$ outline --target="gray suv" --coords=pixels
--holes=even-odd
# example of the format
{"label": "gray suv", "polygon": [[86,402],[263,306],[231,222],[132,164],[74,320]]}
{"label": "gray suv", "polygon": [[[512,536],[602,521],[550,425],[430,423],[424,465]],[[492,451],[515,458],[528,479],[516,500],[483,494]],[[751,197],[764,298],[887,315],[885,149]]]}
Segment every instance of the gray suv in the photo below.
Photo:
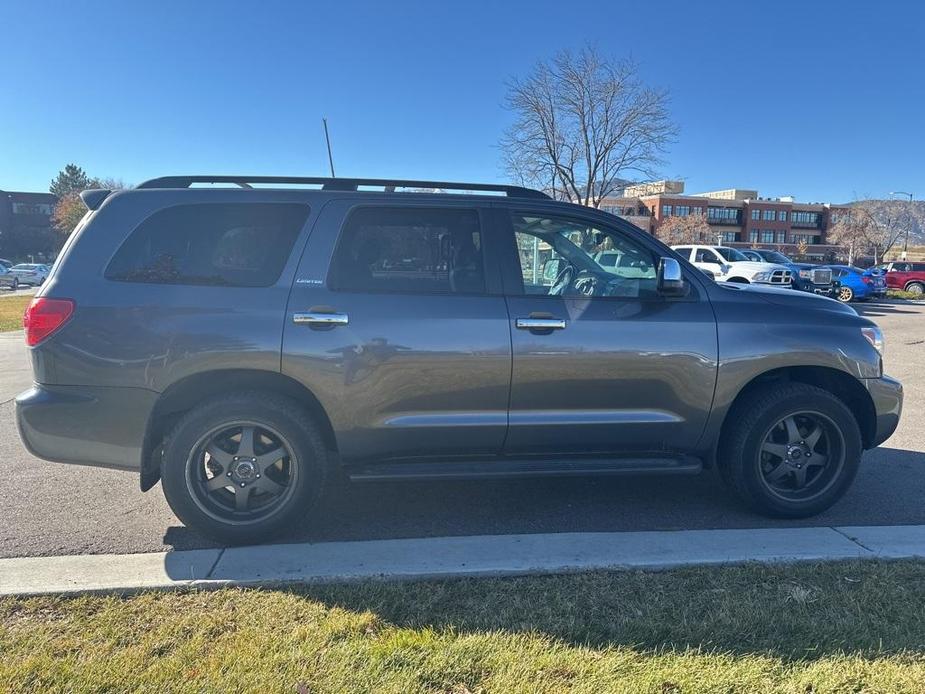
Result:
{"label": "gray suv", "polygon": [[195,176],[154,179],[125,192],[87,191],[82,196],[89,209],[24,318],[36,385],[15,400],[20,435],[31,452],[48,460],[132,470],[145,491],[161,481],[167,500],[183,523],[227,543],[255,542],[282,531],[316,503],[335,474],[364,481],[632,473],[691,474],[713,465],[740,499],[759,512],[791,518],[821,512],[842,496],[856,475],[863,450],[879,445],[893,433],[901,413],[902,385],[883,374],[881,331],[837,301],[793,291],[714,282],[652,236],[607,213],[552,200],[539,191],[516,187],[434,182],[262,177]]}

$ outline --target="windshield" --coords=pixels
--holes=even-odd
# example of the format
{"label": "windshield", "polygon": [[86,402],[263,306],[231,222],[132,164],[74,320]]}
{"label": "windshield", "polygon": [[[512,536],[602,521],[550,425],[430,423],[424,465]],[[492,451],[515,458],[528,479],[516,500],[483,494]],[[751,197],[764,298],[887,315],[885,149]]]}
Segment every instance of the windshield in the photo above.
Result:
{"label": "windshield", "polygon": [[725,259],[731,262],[749,261],[748,257],[741,252],[731,247],[716,247],[715,250]]}
{"label": "windshield", "polygon": [[17,270],[30,270],[38,267],[37,265],[31,264],[19,264],[11,268]]}
{"label": "windshield", "polygon": [[783,263],[787,264],[792,263],[791,259],[781,253],[774,251],[765,251],[763,254],[764,259],[768,262],[779,263]]}

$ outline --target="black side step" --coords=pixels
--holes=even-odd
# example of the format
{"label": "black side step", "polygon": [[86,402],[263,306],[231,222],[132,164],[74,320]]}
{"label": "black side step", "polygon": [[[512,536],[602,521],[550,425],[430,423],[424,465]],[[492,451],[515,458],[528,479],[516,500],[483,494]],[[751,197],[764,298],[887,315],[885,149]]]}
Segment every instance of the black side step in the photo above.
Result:
{"label": "black side step", "polygon": [[696,474],[702,471],[703,465],[700,459],[685,456],[679,457],[545,460],[506,459],[442,462],[383,462],[347,469],[351,481],[368,482],[402,479],[413,480],[457,480],[548,476],[634,475],[659,474]]}

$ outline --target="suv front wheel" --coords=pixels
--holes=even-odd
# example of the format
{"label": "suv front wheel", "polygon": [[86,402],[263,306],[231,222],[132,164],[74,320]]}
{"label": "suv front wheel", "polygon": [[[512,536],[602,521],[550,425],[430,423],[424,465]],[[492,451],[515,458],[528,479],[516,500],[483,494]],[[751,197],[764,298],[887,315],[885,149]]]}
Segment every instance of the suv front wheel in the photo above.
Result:
{"label": "suv front wheel", "polygon": [[326,448],[317,425],[297,403],[287,398],[264,392],[243,392],[209,400],[187,413],[176,426],[165,443],[162,464],[162,484],[165,496],[173,512],[189,527],[226,544],[245,544],[263,541],[291,526],[316,503],[322,492],[327,470]]}
{"label": "suv front wheel", "polygon": [[724,434],[719,453],[720,472],[729,486],[753,509],[768,515],[793,518],[810,516],[824,511],[842,497],[857,474],[862,452],[860,430],[853,414],[841,400],[829,392],[807,384],[789,383],[764,386],[751,394],[731,414],[732,425]]}

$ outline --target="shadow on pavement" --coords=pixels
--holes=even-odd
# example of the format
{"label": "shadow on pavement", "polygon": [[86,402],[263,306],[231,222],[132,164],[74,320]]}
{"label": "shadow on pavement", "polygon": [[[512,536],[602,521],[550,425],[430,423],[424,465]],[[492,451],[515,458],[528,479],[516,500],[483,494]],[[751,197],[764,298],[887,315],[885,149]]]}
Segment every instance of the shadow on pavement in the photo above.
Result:
{"label": "shadow on pavement", "polygon": [[[925,524],[925,453],[880,447],[866,454],[856,481],[844,498],[829,511],[809,519],[791,520],[771,519],[752,513],[731,496],[712,470],[693,477],[620,477],[556,478],[461,482],[345,483],[334,486],[320,506],[275,542],[319,542],[424,537],[573,532],[616,532],[621,531],[855,525],[900,525]],[[169,527],[163,542],[177,550],[217,546],[185,527]]]}

